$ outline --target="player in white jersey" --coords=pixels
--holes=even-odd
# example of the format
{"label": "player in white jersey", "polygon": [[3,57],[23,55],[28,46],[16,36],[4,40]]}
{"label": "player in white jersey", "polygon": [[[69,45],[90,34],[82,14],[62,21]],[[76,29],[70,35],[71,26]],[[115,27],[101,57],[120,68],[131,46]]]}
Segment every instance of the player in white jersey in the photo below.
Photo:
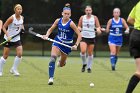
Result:
{"label": "player in white jersey", "polygon": [[[81,51],[80,55],[82,59],[83,64],[82,69],[82,70],[80,71],[85,72],[85,69],[87,65],[87,69],[88,73],[91,73],[92,61],[93,63],[93,56],[94,58],[93,53],[94,47],[96,34],[95,30],[96,28],[97,34],[100,34],[101,32],[100,24],[98,19],[97,16],[93,15],[92,14],[92,7],[90,6],[86,6],[85,11],[85,15],[81,16],[79,20],[78,27],[78,28],[81,32],[82,36],[82,41],[80,43],[80,47]],[[86,56],[86,50],[88,54],[87,58]]]}
{"label": "player in white jersey", "polygon": [[[3,32],[5,33],[4,38],[5,40],[9,40],[9,42],[4,45],[4,48],[3,55],[0,59],[0,76],[2,76],[3,67],[10,52],[10,48],[13,47],[17,48],[16,49],[16,54],[17,54],[14,61],[12,68],[11,67],[10,72],[14,75],[18,76],[20,75],[17,69],[18,66],[21,60],[22,56],[22,52],[23,50],[20,39],[20,35],[17,36],[11,40],[9,39],[13,36],[19,33],[20,33],[21,30],[24,29],[23,22],[23,16],[21,16],[22,10],[22,6],[20,4],[16,4],[14,8],[15,14],[14,14],[8,18],[6,22],[4,23],[3,28]],[[8,26],[8,30],[7,28]]]}
{"label": "player in white jersey", "polygon": [[2,20],[0,20],[0,33],[1,35],[1,31],[3,24]]}

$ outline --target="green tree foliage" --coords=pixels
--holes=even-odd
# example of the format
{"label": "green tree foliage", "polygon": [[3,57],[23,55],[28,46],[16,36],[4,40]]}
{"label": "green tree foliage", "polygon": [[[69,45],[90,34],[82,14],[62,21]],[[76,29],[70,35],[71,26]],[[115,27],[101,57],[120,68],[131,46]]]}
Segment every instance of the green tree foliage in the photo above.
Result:
{"label": "green tree foliage", "polygon": [[118,7],[121,9],[121,16],[125,18],[127,18],[128,15],[130,11],[137,1],[138,0],[3,0],[2,3],[2,7],[1,11],[2,15],[2,19],[5,21],[8,17],[14,13],[13,10],[14,5],[17,3],[18,3],[22,4],[23,8],[23,15],[25,18],[25,22],[30,23],[50,23],[54,22],[55,19],[61,17],[61,13],[63,8],[66,2],[71,4],[72,13],[72,17],[71,18],[77,23],[79,19],[80,16],[84,14],[84,9],[86,5],[91,5],[93,8],[93,14],[97,15],[101,23],[102,24],[106,24],[106,23],[112,16],[112,12],[113,8]]}

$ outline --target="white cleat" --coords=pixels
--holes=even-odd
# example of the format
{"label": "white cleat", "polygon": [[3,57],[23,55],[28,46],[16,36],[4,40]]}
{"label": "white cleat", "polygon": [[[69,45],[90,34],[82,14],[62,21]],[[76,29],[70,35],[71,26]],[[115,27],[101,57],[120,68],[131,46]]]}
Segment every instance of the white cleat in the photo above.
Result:
{"label": "white cleat", "polygon": [[0,78],[2,76],[2,72],[0,72]]}
{"label": "white cleat", "polygon": [[16,76],[20,76],[19,72],[16,70],[12,69],[11,68],[10,73]]}
{"label": "white cleat", "polygon": [[58,60],[57,64],[57,67],[60,67],[60,62]]}
{"label": "white cleat", "polygon": [[53,85],[53,78],[49,78],[48,85]]}
{"label": "white cleat", "polygon": [[57,62],[57,67],[62,67],[66,65],[66,61],[63,66],[60,65],[60,61]]}

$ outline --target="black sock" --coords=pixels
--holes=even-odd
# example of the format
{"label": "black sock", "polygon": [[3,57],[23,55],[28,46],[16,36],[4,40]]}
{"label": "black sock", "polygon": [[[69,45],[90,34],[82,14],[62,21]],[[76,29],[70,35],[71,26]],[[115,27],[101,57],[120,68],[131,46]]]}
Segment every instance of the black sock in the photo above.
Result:
{"label": "black sock", "polygon": [[126,93],[132,93],[135,87],[136,87],[140,80],[136,75],[133,75],[130,80],[127,88]]}

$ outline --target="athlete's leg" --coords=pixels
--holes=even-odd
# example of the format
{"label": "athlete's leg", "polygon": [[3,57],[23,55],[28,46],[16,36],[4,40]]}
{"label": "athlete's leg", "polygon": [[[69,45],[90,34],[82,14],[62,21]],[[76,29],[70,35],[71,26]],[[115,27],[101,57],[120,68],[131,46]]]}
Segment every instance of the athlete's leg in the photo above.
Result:
{"label": "athlete's leg", "polygon": [[136,87],[140,80],[140,58],[136,58],[135,60],[136,62],[136,71],[134,75],[132,76],[130,80],[127,88],[126,93],[132,93],[135,88]]}
{"label": "athlete's leg", "polygon": [[112,70],[115,70],[115,66],[116,54],[116,45],[112,44],[109,44],[110,52],[110,60],[112,68]]}
{"label": "athlete's leg", "polygon": [[116,46],[116,51],[115,62],[116,65],[118,58],[119,51],[120,53],[121,46]]}
{"label": "athlete's leg", "polygon": [[59,63],[59,67],[61,67],[65,66],[67,57],[67,55],[62,52],[61,51],[60,58],[60,59],[58,63]]}
{"label": "athlete's leg", "polygon": [[92,64],[93,60],[93,56],[94,44],[89,44],[87,47],[88,58],[87,59],[87,69],[90,74],[91,72]]}
{"label": "athlete's leg", "polygon": [[53,83],[54,74],[55,68],[55,64],[57,57],[60,53],[59,47],[58,49],[56,46],[53,46],[51,52],[51,56],[49,64],[49,78],[48,85],[52,85]]}
{"label": "athlete's leg", "polygon": [[17,46],[16,49],[16,57],[15,57],[13,65],[10,71],[12,73],[17,76],[19,76],[20,75],[17,69],[17,68],[20,63],[22,58],[23,48],[22,46]]}
{"label": "athlete's leg", "polygon": [[80,71],[84,72],[85,71],[86,63],[87,65],[86,60],[86,53],[87,47],[87,43],[83,42],[80,42],[80,47],[81,53],[80,54],[82,61],[82,70]]}
{"label": "athlete's leg", "polygon": [[10,48],[6,47],[4,47],[3,55],[0,59],[0,76],[2,76],[3,67],[6,61],[6,59],[7,59],[10,52]]}

